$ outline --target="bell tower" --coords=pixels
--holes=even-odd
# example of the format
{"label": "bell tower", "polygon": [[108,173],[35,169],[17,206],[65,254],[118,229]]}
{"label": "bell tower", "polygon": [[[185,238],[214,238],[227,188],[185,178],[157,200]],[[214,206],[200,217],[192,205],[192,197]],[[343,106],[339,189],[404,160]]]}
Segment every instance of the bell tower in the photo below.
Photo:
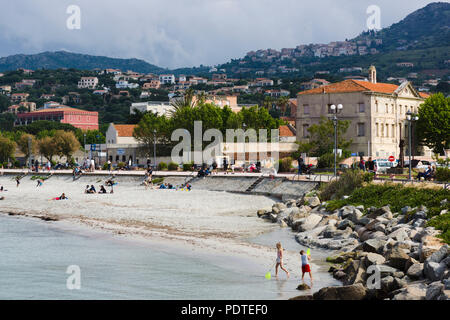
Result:
{"label": "bell tower", "polygon": [[376,84],[377,82],[377,80],[376,69],[374,65],[371,65],[369,69],[369,82]]}

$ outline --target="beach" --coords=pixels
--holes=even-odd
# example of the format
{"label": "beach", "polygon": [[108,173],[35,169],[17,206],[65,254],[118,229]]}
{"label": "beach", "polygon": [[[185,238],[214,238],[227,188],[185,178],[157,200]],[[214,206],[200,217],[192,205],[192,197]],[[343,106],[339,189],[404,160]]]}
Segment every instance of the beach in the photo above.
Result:
{"label": "beach", "polygon": [[[263,277],[276,257],[274,246],[279,240],[278,236],[261,241],[257,240],[280,228],[256,217],[256,211],[265,208],[269,209],[275,201],[269,197],[203,190],[182,191],[146,189],[134,180],[119,182],[114,188],[114,194],[85,194],[84,190],[87,184],[94,184],[97,189],[104,179],[93,176],[74,182],[69,176],[61,177],[54,176],[44,182],[41,187],[36,187],[37,183],[26,176],[17,188],[13,176],[2,176],[0,182],[8,191],[1,194],[6,198],[0,202],[0,211],[6,215],[24,218],[37,218],[55,226],[77,233],[94,232],[134,243],[142,243],[153,248],[163,249],[178,256],[189,253],[190,258],[212,260],[215,265],[241,273],[250,273],[252,277]],[[300,260],[297,253],[302,247],[296,244],[293,235],[289,235],[290,244],[287,249],[284,262],[293,273],[288,286],[290,294],[284,298],[296,295],[295,288],[299,281]],[[317,287],[336,282],[324,271],[316,279]],[[64,191],[69,200],[49,200],[61,195]],[[280,270],[280,278],[285,278],[284,273]],[[313,268],[318,268],[313,260]]]}

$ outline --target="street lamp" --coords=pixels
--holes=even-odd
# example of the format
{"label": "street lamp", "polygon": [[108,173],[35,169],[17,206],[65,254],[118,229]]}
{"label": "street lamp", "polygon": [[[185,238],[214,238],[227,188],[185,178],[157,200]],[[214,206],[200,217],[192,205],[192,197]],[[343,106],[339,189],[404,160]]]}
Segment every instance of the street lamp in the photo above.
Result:
{"label": "street lamp", "polygon": [[330,106],[331,112],[333,115],[332,119],[334,127],[335,138],[334,145],[335,143],[334,158],[334,176],[337,177],[337,156],[338,140],[337,142],[338,136],[337,128],[338,126],[338,121],[337,114],[338,114],[343,110],[343,106],[342,104],[338,104],[337,106],[333,104],[333,105]]}
{"label": "street lamp", "polygon": [[156,133],[157,133],[156,129],[153,130],[154,138],[154,166],[156,166]]}
{"label": "street lamp", "polygon": [[84,158],[86,162],[86,133],[84,133]]}
{"label": "street lamp", "polygon": [[409,144],[409,179],[411,182],[412,178],[412,162],[411,158],[412,154],[412,124],[413,122],[418,120],[420,118],[417,116],[409,110],[408,111],[406,114],[406,120],[408,121],[409,127],[409,132],[408,136]]}
{"label": "street lamp", "polygon": [[244,135],[243,149],[244,159],[243,168],[245,173],[246,159],[246,154],[245,145],[246,141],[245,136],[245,131],[247,126],[244,122],[242,126],[243,127]]}

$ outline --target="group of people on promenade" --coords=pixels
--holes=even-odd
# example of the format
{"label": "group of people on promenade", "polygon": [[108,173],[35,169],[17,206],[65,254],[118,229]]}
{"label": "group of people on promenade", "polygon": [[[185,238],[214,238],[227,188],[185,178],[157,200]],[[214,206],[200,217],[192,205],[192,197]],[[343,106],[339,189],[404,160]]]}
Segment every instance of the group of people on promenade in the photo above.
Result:
{"label": "group of people on promenade", "polygon": [[[311,260],[311,256],[303,250],[299,251],[302,267],[302,281],[304,281],[304,277],[306,273],[308,273],[310,277],[311,283],[311,288],[313,284],[313,280],[311,268],[309,262]],[[283,250],[282,245],[279,241],[276,245],[277,252],[277,256],[275,264],[275,276],[278,277],[278,267],[286,273],[287,277],[289,277],[290,273],[286,269],[283,264],[284,248]]]}

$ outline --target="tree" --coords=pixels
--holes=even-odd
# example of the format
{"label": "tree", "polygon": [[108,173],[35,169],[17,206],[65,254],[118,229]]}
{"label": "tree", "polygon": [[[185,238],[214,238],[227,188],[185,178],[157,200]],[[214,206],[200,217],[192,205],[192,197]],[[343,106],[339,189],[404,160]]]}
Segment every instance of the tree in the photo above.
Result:
{"label": "tree", "polygon": [[450,149],[450,98],[446,97],[441,93],[432,95],[426,99],[424,103],[420,106],[418,115],[419,119],[416,126],[417,136],[421,144],[431,148],[435,153],[442,154],[444,153],[444,149]]}
{"label": "tree", "polygon": [[171,102],[172,108],[173,106],[172,114],[174,114],[179,110],[181,110],[187,108],[194,108],[197,104],[194,100],[195,93],[193,89],[189,88],[190,89],[187,89],[183,97],[176,99],[175,99]]}
{"label": "tree", "polygon": [[57,154],[61,156],[65,156],[68,162],[70,162],[73,153],[77,151],[81,146],[74,133],[69,131],[57,130],[53,138],[57,150]]}
{"label": "tree", "polygon": [[30,134],[25,133],[20,136],[16,141],[17,141],[17,145],[20,151],[25,154],[25,159],[27,163],[32,154],[33,155],[37,153],[37,142],[34,136]]}
{"label": "tree", "polygon": [[8,159],[13,158],[16,147],[16,143],[10,139],[1,135],[0,136],[0,163],[3,163],[8,161]]}
{"label": "tree", "polygon": [[153,153],[154,143],[167,143],[170,138],[170,127],[168,119],[163,115],[160,116],[151,112],[145,114],[134,130],[133,135],[139,142],[143,144],[144,153],[145,153],[147,157],[151,156]]}
{"label": "tree", "polygon": [[[309,134],[309,142],[303,143],[299,143],[299,153],[305,152],[313,156],[319,157],[326,154],[333,153],[335,140],[334,137],[334,126],[333,121],[322,117],[319,123],[311,125],[308,130]],[[343,149],[343,154],[348,152],[348,149],[352,142],[352,140],[345,139],[344,136],[348,129],[351,121],[338,121],[337,132],[338,130],[338,149]]]}
{"label": "tree", "polygon": [[53,137],[47,136],[42,137],[38,142],[38,147],[39,153],[45,157],[45,158],[51,162],[53,157],[58,154],[57,146]]}
{"label": "tree", "polygon": [[10,100],[4,95],[0,95],[0,113],[1,113],[8,110],[8,108],[10,105]]}

